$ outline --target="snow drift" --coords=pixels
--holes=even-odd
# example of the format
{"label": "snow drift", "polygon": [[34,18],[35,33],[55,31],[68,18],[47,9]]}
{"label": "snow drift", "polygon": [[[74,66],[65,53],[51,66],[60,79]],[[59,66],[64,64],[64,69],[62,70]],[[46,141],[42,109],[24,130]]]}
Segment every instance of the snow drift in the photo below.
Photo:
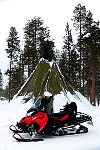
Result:
{"label": "snow drift", "polygon": [[17,149],[22,150],[22,149],[27,150],[31,150],[35,149],[40,150],[46,150],[48,147],[48,150],[56,150],[54,149],[63,150],[100,150],[100,140],[99,142],[100,134],[100,111],[99,107],[90,106],[92,105],[78,92],[77,95],[72,95],[69,91],[65,97],[63,93],[62,93],[55,96],[54,103],[54,108],[55,112],[57,112],[65,105],[67,101],[74,101],[77,103],[78,111],[80,111],[84,113],[86,113],[92,116],[94,125],[92,126],[85,124],[89,129],[89,132],[85,134],[79,135],[73,135],[57,137],[45,137],[45,139],[43,142],[33,143],[34,142],[28,143],[24,143],[20,142],[20,143],[17,142],[13,139],[12,134],[9,129],[9,126],[12,124],[16,124],[16,122],[20,120],[24,115],[25,117],[26,112],[30,107],[33,101],[31,100],[26,103],[23,103],[22,98],[23,97],[18,97],[17,99],[13,99],[9,104],[7,101],[0,101],[0,118],[1,122],[0,127],[0,150],[14,150],[12,149],[19,150]]}

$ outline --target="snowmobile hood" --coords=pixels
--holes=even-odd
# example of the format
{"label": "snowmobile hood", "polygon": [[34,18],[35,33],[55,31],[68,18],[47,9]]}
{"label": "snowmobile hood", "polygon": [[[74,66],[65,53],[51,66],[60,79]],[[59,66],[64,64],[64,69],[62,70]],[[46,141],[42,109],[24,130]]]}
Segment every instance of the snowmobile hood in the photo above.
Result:
{"label": "snowmobile hood", "polygon": [[29,124],[35,123],[39,125],[39,128],[38,133],[44,128],[48,120],[48,118],[47,114],[41,111],[42,112],[37,112],[36,114],[31,116],[27,116],[25,117],[21,120],[20,121],[18,124],[23,124],[23,123],[27,125],[25,126],[31,125]]}

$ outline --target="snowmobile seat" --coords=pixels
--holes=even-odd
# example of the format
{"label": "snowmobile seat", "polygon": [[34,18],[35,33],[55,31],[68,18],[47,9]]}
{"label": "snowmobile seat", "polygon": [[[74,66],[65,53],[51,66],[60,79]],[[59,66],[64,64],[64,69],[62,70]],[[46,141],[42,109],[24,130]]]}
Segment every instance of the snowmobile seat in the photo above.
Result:
{"label": "snowmobile seat", "polygon": [[77,123],[76,115],[73,113],[67,113],[63,111],[63,112],[58,113],[54,113],[50,115],[54,120],[60,121],[59,124],[61,122],[65,124],[67,123],[68,125],[72,124],[76,125]]}
{"label": "snowmobile seat", "polygon": [[74,113],[76,116],[77,112],[77,106],[75,102],[71,102],[70,104],[65,105],[63,110],[68,113]]}
{"label": "snowmobile seat", "polygon": [[69,113],[68,115],[67,113],[63,111],[63,112],[58,113],[54,113],[50,114],[51,117],[56,119],[59,120],[63,121],[67,119],[69,117]]}
{"label": "snowmobile seat", "polygon": [[58,113],[54,113],[50,114],[50,116],[59,120],[65,120],[70,117],[71,118],[75,118],[77,113],[77,106],[75,102],[71,102],[70,104],[66,104],[64,107],[64,109],[61,109],[63,110]]}

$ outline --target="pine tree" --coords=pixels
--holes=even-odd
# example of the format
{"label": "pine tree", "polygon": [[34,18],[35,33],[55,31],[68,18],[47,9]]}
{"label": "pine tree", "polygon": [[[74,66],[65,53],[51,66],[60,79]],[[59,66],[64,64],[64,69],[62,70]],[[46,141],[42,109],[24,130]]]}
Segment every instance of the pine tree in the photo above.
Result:
{"label": "pine tree", "polygon": [[[80,81],[79,82],[80,92],[82,92],[84,96],[84,70],[83,72],[84,66],[84,60],[82,59],[84,56],[84,50],[83,52],[84,49],[82,47],[82,36],[84,33],[84,28],[86,16],[87,11],[86,10],[85,6],[81,6],[81,4],[78,4],[75,8],[74,12],[73,10],[74,15],[73,18],[74,23],[73,24],[76,29],[78,33],[78,42],[77,46],[79,46],[77,48],[80,54],[80,60],[79,75],[79,79]],[[83,84],[82,86],[82,82],[83,80]],[[83,91],[82,89],[83,86]]]}
{"label": "pine tree", "polygon": [[94,22],[91,17],[90,19],[87,23],[86,21],[87,25],[86,23],[87,26],[85,27],[87,28],[86,32],[87,36],[85,35],[83,42],[84,42],[85,48],[85,52],[87,52],[89,59],[88,57],[89,62],[88,66],[89,70],[89,74],[87,82],[88,84],[90,80],[90,87],[92,88],[88,89],[90,92],[90,102],[94,105],[96,105],[96,90],[97,86],[99,89],[98,84],[99,77],[98,79],[99,71],[98,73],[99,67],[100,51],[99,53],[100,49],[100,29],[98,23],[99,22]]}
{"label": "pine tree", "polygon": [[16,63],[17,62],[18,62],[20,54],[20,41],[18,36],[18,32],[17,32],[15,27],[12,26],[10,29],[10,32],[8,37],[6,41],[7,43],[7,45],[8,49],[7,47],[6,51],[8,55],[8,59],[9,57],[10,59],[13,63],[13,67],[15,67]]}
{"label": "pine tree", "polygon": [[71,57],[70,55],[71,59],[70,57],[71,61],[70,65],[71,67],[70,66],[71,70],[70,68],[70,73],[71,83],[72,83],[74,88],[77,90],[79,90],[79,65],[80,67],[79,60],[79,53],[78,55],[77,50],[74,46],[72,50],[71,51],[71,55],[70,53]]}
{"label": "pine tree", "polygon": [[43,57],[43,58],[49,60],[47,61],[52,61],[52,59],[55,59],[54,46],[54,42],[50,40],[47,39],[45,42],[45,40],[41,42],[40,47],[40,56]]}
{"label": "pine tree", "polygon": [[88,100],[92,101],[90,100],[91,98],[91,76],[90,61],[90,54],[89,50],[87,50],[86,42],[84,45],[85,40],[84,42],[84,39],[86,36],[87,38],[90,33],[91,25],[93,22],[92,14],[90,11],[88,12],[87,13],[84,26],[84,34],[82,34],[82,47],[84,50],[83,56],[84,64],[83,70],[84,72],[84,77],[83,75],[84,79],[84,82],[87,84],[85,86],[87,87],[83,88],[87,91],[83,94],[85,94],[86,97],[87,95]]}
{"label": "pine tree", "polygon": [[66,35],[64,37],[64,44],[63,48],[65,52],[66,50],[66,55],[68,56],[66,56],[68,60],[68,68],[67,69],[69,82],[70,80],[70,75],[71,61],[71,53],[73,41],[72,38],[71,30],[69,29],[69,25],[67,21],[66,30],[65,28],[65,33]]}
{"label": "pine tree", "polygon": [[77,86],[76,87],[77,82],[76,81],[77,77],[76,76],[77,72],[77,68],[78,56],[74,46],[72,37],[71,30],[69,28],[69,24],[67,23],[65,31],[64,42],[63,51],[61,55],[61,58],[59,64],[61,71],[64,76],[66,81],[70,83],[76,88]]}
{"label": "pine tree", "polygon": [[36,65],[37,65],[38,62],[41,57],[41,54],[40,49],[41,51],[40,45],[43,45],[40,43],[42,43],[46,40],[44,39],[48,39],[49,37],[49,31],[47,27],[45,29],[43,26],[43,22],[44,24],[43,19],[42,21],[40,17],[34,17],[34,19],[32,19],[29,21],[28,22],[25,26],[24,31],[25,38],[24,51],[23,58],[24,56],[24,63],[27,67],[28,65],[28,77],[32,71],[33,70],[34,70]]}
{"label": "pine tree", "polygon": [[18,32],[17,32],[15,27],[12,26],[10,29],[10,32],[8,37],[6,41],[7,43],[7,45],[8,49],[7,47],[6,51],[8,55],[9,60],[10,58],[10,63],[9,70],[8,68],[5,74],[9,76],[9,102],[11,100],[13,95],[12,94],[13,92],[12,83],[13,85],[12,80],[13,70],[15,69],[18,64],[18,63],[20,56],[20,41],[18,36]]}

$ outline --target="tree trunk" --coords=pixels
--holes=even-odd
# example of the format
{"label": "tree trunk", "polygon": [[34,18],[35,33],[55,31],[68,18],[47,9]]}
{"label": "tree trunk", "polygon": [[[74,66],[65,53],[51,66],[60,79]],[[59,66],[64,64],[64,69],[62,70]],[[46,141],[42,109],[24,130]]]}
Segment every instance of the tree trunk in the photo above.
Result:
{"label": "tree trunk", "polygon": [[92,81],[91,94],[91,99],[94,106],[96,106],[95,95],[95,68],[93,63],[92,68]]}

